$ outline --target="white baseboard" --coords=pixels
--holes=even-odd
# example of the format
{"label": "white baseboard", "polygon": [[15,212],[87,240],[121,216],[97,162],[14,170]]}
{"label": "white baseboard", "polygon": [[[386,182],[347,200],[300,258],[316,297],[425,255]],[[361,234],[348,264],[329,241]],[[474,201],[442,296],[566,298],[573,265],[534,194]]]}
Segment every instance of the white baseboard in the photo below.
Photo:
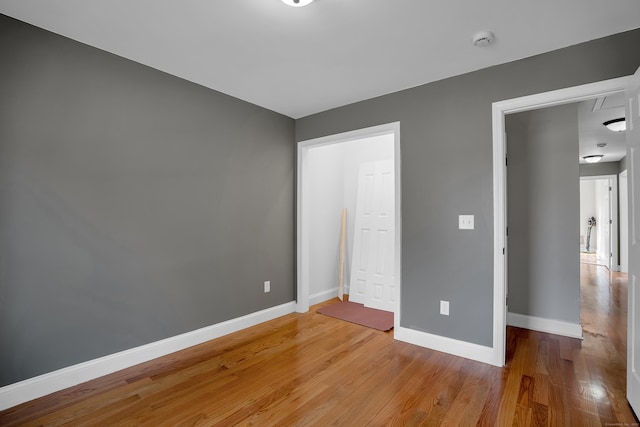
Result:
{"label": "white baseboard", "polygon": [[20,404],[129,367],[217,338],[294,312],[295,301],[284,304],[179,335],[78,364],[5,386],[0,388],[0,410],[4,410]]}
{"label": "white baseboard", "polygon": [[394,338],[401,341],[442,352],[469,359],[501,367],[502,365],[501,359],[493,348],[432,334],[403,327],[398,327],[394,329]]}
{"label": "white baseboard", "polygon": [[526,315],[508,312],[507,315],[507,325],[558,335],[582,339],[583,337],[581,325],[569,322]]}
{"label": "white baseboard", "polygon": [[338,287],[336,287],[331,289],[314,294],[309,296],[309,306],[313,305],[338,297]]}

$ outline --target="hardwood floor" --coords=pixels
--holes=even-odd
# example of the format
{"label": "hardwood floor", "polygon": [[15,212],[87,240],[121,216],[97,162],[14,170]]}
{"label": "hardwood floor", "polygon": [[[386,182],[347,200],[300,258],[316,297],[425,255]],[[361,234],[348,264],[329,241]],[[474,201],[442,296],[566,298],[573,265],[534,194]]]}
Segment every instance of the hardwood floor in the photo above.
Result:
{"label": "hardwood floor", "polygon": [[255,425],[259,426],[312,425],[359,425],[536,426],[579,426],[638,425],[625,399],[626,315],[626,275],[613,274],[611,282],[606,268],[593,265],[582,265],[582,300],[585,341],[508,327],[507,367],[498,368],[395,341],[392,332],[381,332],[320,315],[313,310],[305,314],[294,314],[35,400],[0,413],[0,425],[154,425]]}

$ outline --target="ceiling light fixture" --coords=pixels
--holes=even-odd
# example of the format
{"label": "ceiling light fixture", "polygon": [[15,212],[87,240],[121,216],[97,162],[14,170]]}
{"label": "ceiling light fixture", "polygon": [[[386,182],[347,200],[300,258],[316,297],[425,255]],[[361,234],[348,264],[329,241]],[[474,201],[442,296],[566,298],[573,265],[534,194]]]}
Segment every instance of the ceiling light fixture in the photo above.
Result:
{"label": "ceiling light fixture", "polygon": [[626,130],[626,122],[625,118],[616,118],[618,119],[609,120],[604,122],[603,125],[607,127],[610,130],[616,132],[621,132]]}
{"label": "ceiling light fixture", "polygon": [[600,161],[603,157],[603,155],[587,155],[589,156],[584,156],[583,159],[588,163],[596,163]]}
{"label": "ceiling light fixture", "polygon": [[283,0],[281,1],[287,5],[294,7],[302,7],[307,5],[311,3],[313,0]]}

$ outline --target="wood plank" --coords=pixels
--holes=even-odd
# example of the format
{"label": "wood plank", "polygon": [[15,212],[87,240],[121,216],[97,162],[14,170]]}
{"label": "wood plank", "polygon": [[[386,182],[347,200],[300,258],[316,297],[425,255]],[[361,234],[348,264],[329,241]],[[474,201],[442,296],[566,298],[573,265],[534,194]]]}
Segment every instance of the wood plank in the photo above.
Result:
{"label": "wood plank", "polygon": [[537,402],[533,402],[532,411],[531,427],[545,427],[549,425],[549,409],[547,405],[544,405]]}
{"label": "wood plank", "polygon": [[465,364],[478,364],[472,368],[473,372],[468,375],[461,389],[446,415],[441,425],[444,426],[469,426],[478,424],[484,404],[490,391],[489,382],[485,377],[485,373],[492,368],[486,365],[479,364],[467,360]]}
{"label": "wood plank", "polygon": [[[502,401],[501,397],[504,392],[510,368],[508,366],[501,369],[500,375],[494,375],[491,382],[491,386],[478,420],[477,426],[488,427],[497,425],[497,421],[500,410],[500,406]],[[507,335],[512,334],[512,328],[507,328]]]}

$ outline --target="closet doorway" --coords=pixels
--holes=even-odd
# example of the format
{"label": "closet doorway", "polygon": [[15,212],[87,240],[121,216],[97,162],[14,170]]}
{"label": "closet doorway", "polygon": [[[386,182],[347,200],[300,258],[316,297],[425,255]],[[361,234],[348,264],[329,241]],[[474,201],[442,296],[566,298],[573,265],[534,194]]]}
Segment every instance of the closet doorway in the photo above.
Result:
{"label": "closet doorway", "polygon": [[[386,198],[391,200],[390,223],[388,229],[394,236],[387,240],[391,245],[376,245],[375,253],[388,259],[387,265],[392,269],[385,284],[391,303],[387,309],[394,312],[395,325],[399,325],[400,267],[400,178],[399,122],[392,123],[300,142],[298,146],[297,207],[297,285],[296,312],[307,312],[310,306],[337,296],[338,286],[341,212],[343,208],[347,210],[345,267],[345,293],[351,294],[357,291],[359,285],[352,281],[352,269],[356,271],[373,243],[362,240],[362,233],[356,236],[357,216],[362,214],[364,188],[367,184],[363,172],[376,165],[385,164],[390,165],[389,185],[378,186],[387,192]],[[376,192],[373,202],[386,199]],[[372,296],[376,289],[371,287]]]}

